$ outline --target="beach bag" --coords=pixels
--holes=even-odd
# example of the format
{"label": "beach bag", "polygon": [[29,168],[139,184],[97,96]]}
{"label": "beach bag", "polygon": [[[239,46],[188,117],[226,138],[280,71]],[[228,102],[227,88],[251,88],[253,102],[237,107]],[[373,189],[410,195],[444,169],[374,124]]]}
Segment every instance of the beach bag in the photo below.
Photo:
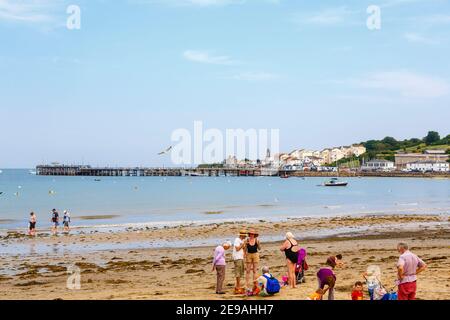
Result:
{"label": "beach bag", "polygon": [[381,300],[398,300],[398,296],[396,292],[392,292],[392,291],[390,292],[385,294]]}
{"label": "beach bag", "polygon": [[267,280],[266,288],[265,288],[267,293],[270,294],[274,294],[279,293],[280,289],[280,284],[278,280],[272,276],[269,277],[269,276],[264,275],[264,276]]}

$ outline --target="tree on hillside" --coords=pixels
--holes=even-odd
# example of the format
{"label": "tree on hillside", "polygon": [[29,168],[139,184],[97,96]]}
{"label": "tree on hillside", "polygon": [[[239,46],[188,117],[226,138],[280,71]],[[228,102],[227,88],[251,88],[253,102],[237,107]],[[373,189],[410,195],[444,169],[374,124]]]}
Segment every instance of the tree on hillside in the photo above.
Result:
{"label": "tree on hillside", "polygon": [[440,141],[442,141],[442,144],[446,144],[449,145],[450,143],[450,134],[448,135]]}
{"label": "tree on hillside", "polygon": [[399,145],[399,143],[395,138],[391,137],[386,137],[381,141],[384,145],[388,145],[389,147],[389,149],[393,150],[398,149]]}
{"label": "tree on hillside", "polygon": [[424,138],[424,142],[428,145],[432,144],[439,141],[440,140],[440,136],[438,132],[433,131],[429,131],[427,136]]}

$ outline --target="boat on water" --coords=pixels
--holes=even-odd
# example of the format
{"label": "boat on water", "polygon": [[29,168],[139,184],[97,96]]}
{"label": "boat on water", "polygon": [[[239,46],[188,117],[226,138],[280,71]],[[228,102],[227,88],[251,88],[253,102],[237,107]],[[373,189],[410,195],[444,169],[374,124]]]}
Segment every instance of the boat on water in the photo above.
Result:
{"label": "boat on water", "polygon": [[338,179],[340,178],[333,178],[328,181],[324,183],[324,186],[331,187],[344,187],[348,185],[348,182],[346,181],[342,181]]}
{"label": "boat on water", "polygon": [[38,174],[36,172],[36,171],[33,170],[29,170],[29,174],[34,175]]}
{"label": "boat on water", "polygon": [[338,161],[336,161],[337,172],[337,176],[325,182],[323,185],[327,187],[346,187],[348,184],[348,182],[339,179],[339,172],[340,174],[339,168]]}

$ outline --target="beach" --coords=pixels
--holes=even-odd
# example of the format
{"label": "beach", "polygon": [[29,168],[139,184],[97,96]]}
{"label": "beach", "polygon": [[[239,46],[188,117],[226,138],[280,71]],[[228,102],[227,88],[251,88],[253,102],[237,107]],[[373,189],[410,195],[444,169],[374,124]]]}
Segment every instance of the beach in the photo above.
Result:
{"label": "beach", "polygon": [[[200,225],[192,224],[158,228],[131,228],[122,232],[96,231],[53,237],[42,231],[36,238],[30,238],[20,233],[12,232],[0,238],[2,251],[0,263],[0,299],[188,299],[201,300],[224,299],[263,299],[258,297],[237,296],[233,294],[234,285],[231,249],[227,254],[226,294],[220,297],[214,294],[215,274],[211,272],[212,253],[216,245],[226,240],[233,240],[242,227],[257,229],[262,237],[261,266],[268,265],[279,280],[286,271],[284,255],[278,250],[285,232],[290,231],[296,235],[301,246],[307,250],[310,269],[306,272],[306,282],[295,289],[283,288],[279,294],[269,299],[304,300],[316,289],[315,274],[330,255],[342,254],[346,265],[341,269],[337,269],[336,299],[349,300],[353,283],[362,279],[362,274],[368,265],[374,264],[381,267],[383,284],[389,289],[395,286],[397,254],[396,246],[399,241],[408,243],[412,251],[420,256],[428,265],[428,270],[419,276],[417,299],[450,299],[450,245],[450,221],[448,215],[417,214],[399,215],[369,215],[289,219],[277,222],[262,221],[248,223],[238,222],[225,222]],[[80,289],[71,290],[67,288],[68,270],[80,270]],[[12,252],[8,249],[17,248],[17,253]]]}

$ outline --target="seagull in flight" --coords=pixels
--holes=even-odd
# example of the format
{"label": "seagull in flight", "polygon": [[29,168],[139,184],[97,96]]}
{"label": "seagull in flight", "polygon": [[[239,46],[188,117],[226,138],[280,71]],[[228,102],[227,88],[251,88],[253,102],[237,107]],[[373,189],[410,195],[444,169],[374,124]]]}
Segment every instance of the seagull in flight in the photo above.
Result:
{"label": "seagull in flight", "polygon": [[163,151],[157,154],[159,155],[163,155],[168,153],[172,150],[173,146],[170,146],[170,147]]}

